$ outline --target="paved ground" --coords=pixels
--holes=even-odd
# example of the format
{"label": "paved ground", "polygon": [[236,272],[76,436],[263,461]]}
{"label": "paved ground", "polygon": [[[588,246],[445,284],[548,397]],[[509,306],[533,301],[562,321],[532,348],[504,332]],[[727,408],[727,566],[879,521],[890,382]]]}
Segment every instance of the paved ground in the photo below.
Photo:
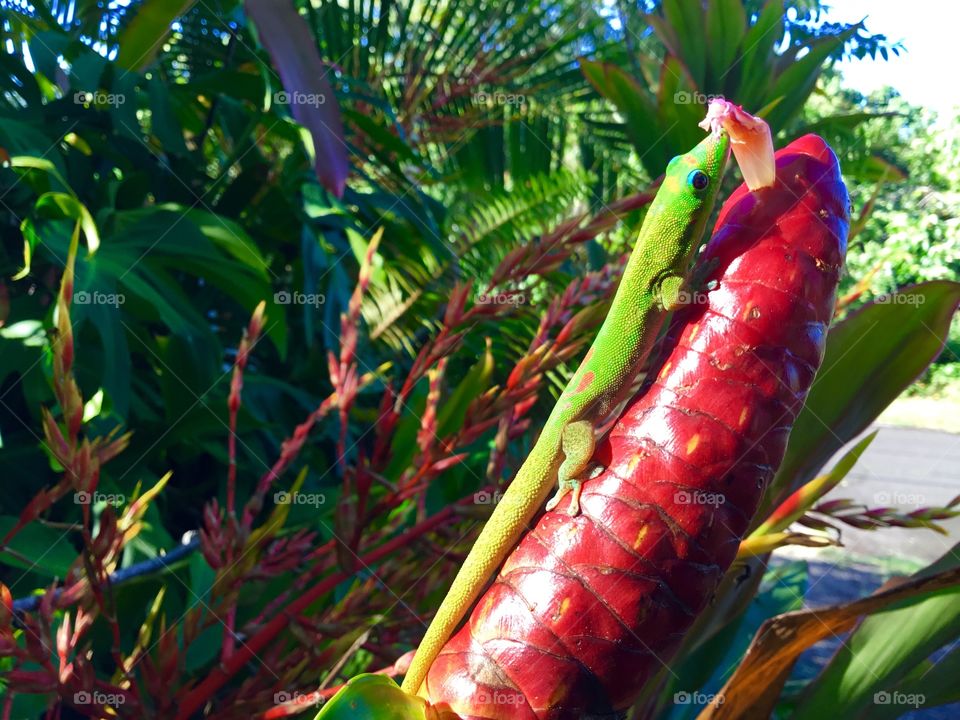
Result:
{"label": "paved ground", "polygon": [[[842,484],[826,497],[831,499],[848,498],[869,507],[895,506],[911,510],[925,506],[944,505],[960,493],[960,434],[900,427],[881,427],[877,437]],[[874,591],[893,573],[905,574],[940,557],[960,541],[960,517],[943,523],[951,535],[944,536],[929,530],[888,528],[870,532],[846,527],[843,531],[844,548],[819,551],[803,548],[793,548],[778,554],[784,559],[803,558],[808,560],[809,581],[804,603],[809,607],[819,607],[862,597]],[[830,659],[841,641],[822,642],[803,655],[798,663],[794,677],[810,678]],[[915,711],[901,716],[910,720],[953,720],[960,717],[960,703],[948,706]]]}
{"label": "paved ground", "polygon": [[[841,485],[828,495],[827,499],[848,498],[871,507],[894,506],[910,511],[925,506],[944,505],[960,494],[960,434],[898,427],[881,427],[876,438]],[[848,528],[843,529],[843,543],[850,555],[882,556],[929,562],[941,556],[960,540],[960,516],[944,523],[951,536],[943,536],[929,530],[889,528],[871,532]]]}

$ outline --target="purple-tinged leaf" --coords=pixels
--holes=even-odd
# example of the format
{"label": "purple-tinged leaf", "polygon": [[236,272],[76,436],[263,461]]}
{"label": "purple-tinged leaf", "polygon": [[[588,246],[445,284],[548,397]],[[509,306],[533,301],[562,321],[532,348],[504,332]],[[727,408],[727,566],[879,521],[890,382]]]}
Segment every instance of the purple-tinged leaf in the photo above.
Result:
{"label": "purple-tinged leaf", "polygon": [[337,101],[327,75],[329,68],[320,57],[316,43],[306,23],[290,0],[245,0],[245,8],[248,16],[256,26],[260,42],[269,54],[282,82],[284,92],[274,94],[274,101],[289,105],[293,117],[310,132],[314,144],[316,174],[321,184],[338,198],[342,197],[349,169],[346,144],[343,139],[343,126]]}

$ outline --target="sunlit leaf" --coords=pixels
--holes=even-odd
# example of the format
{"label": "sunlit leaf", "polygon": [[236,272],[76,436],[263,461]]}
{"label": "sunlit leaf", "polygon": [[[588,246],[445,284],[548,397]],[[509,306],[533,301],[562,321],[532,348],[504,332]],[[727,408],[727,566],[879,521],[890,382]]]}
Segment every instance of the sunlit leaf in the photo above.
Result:
{"label": "sunlit leaf", "polygon": [[119,51],[116,60],[117,64],[129,70],[141,70],[151,64],[171,30],[171,23],[178,17],[186,13],[197,0],[144,0],[134,5],[136,9],[132,20],[123,30],[118,39]]}
{"label": "sunlit leaf", "polygon": [[960,301],[960,284],[947,281],[934,281],[913,286],[869,304],[832,328],[828,337],[824,360],[804,406],[793,427],[785,458],[764,500],[763,513],[810,479],[835,452],[869,426],[884,409],[939,355],[946,339],[951,320]]}

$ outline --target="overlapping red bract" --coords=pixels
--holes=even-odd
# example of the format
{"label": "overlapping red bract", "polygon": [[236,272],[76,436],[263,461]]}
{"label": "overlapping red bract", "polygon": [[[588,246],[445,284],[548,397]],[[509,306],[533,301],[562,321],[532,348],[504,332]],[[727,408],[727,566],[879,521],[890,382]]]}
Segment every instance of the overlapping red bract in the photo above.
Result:
{"label": "overlapping red bract", "polygon": [[464,718],[563,719],[603,714],[630,706],[645,683],[665,665],[733,559],[765,487],[783,457],[788,434],[821,361],[845,251],[849,202],[834,154],[820,138],[808,134],[777,153],[777,185],[753,194],[742,185],[725,204],[703,261],[716,263],[711,277],[718,284],[674,320],[655,380],[628,408],[596,453],[607,470],[584,486],[582,515],[570,519],[563,511],[545,514],[519,545],[464,627],[448,644],[430,671],[427,690],[433,703],[447,704]]}

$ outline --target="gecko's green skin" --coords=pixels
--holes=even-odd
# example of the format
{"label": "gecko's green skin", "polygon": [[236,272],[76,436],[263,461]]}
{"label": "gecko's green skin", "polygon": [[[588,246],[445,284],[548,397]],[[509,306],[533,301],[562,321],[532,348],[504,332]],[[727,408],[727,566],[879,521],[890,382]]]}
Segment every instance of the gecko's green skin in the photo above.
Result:
{"label": "gecko's green skin", "polygon": [[682,303],[686,279],[703,236],[729,155],[729,140],[725,132],[710,135],[687,154],[674,158],[668,165],[663,182],[650,207],[608,313],[589,351],[559,398],[534,447],[490,517],[456,577],[420,645],[402,686],[409,694],[418,692],[434,659],[519,538],[558,481],[561,488],[546,507],[551,511],[567,491],[574,492],[569,511],[573,516],[579,512],[580,481],[593,456],[597,426],[625,400],[662,327],[668,313]]}

